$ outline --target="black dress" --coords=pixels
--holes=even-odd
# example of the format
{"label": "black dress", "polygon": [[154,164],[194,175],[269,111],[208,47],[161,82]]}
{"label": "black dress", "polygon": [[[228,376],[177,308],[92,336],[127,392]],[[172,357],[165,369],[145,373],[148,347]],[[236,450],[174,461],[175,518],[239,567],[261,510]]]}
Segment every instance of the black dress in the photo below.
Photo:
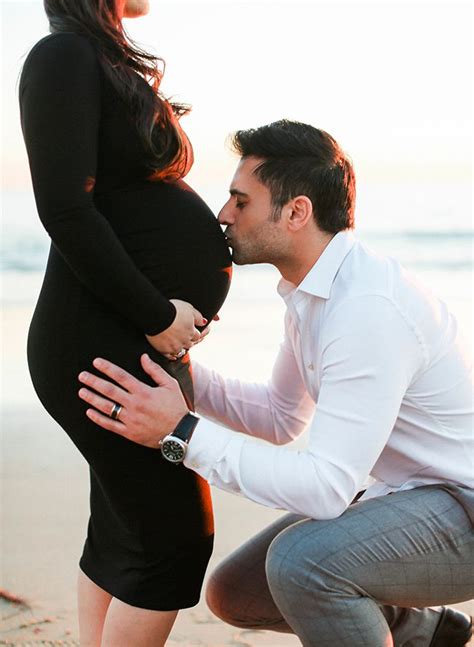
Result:
{"label": "black dress", "polygon": [[192,471],[163,460],[159,450],[142,447],[93,424],[85,415],[87,405],[78,398],[78,372],[91,369],[94,356],[106,357],[148,384],[154,383],[140,367],[140,355],[145,352],[177,378],[184,393],[192,403],[191,369],[188,356],[177,362],[169,362],[151,347],[144,336],[165,330],[174,320],[175,309],[168,299],[177,298],[190,302],[210,321],[220,308],[229,288],[231,259],[221,229],[208,207],[183,181],[168,183],[148,180],[151,170],[144,165],[144,151],[127,107],[104,74],[96,47],[83,35],[67,32],[48,35],[35,45],[25,61],[20,82],[20,101],[22,128],[28,153],[38,214],[52,241],[45,277],[28,335],[28,362],[35,390],[48,412],[63,427],[91,467],[91,516],[80,566],[87,576],[115,597],[131,605],[152,610],[172,610],[196,605],[213,543],[213,515],[208,484]]}

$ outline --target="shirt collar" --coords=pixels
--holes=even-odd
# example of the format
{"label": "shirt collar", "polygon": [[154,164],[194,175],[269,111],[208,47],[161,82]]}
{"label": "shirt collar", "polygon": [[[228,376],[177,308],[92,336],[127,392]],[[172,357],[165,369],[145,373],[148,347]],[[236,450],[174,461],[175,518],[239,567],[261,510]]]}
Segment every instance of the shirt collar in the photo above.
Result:
{"label": "shirt collar", "polygon": [[292,291],[300,291],[325,299],[329,299],[331,288],[337,273],[347,255],[351,250],[355,243],[355,239],[351,231],[341,231],[334,236],[326,247],[321,255],[298,286],[282,278],[279,283],[277,290],[281,297],[286,301]]}

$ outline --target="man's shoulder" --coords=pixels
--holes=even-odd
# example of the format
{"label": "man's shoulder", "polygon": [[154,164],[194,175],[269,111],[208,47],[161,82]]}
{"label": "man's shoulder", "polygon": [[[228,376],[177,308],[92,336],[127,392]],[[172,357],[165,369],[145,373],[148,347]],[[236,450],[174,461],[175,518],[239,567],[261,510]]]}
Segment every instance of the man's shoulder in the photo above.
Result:
{"label": "man's shoulder", "polygon": [[363,243],[356,241],[351,252],[342,264],[334,283],[335,287],[334,294],[336,301],[358,297],[378,298],[383,297],[396,303],[401,302],[407,299],[410,303],[434,298],[433,292],[412,273],[403,266],[396,258],[380,254]]}
{"label": "man's shoulder", "polygon": [[336,302],[360,296],[374,296],[392,298],[393,286],[406,280],[403,268],[397,260],[391,257],[381,255],[358,240],[356,240],[350,252],[344,260],[335,278],[331,298],[336,306]]}
{"label": "man's shoulder", "polygon": [[414,329],[422,330],[435,326],[440,310],[447,308],[435,294],[414,275],[401,265],[396,258],[381,255],[357,241],[341,268],[336,277],[326,309],[326,320],[332,320],[336,316],[355,322],[356,318],[362,322],[366,319],[375,317],[386,318],[385,322],[387,326],[400,316]]}

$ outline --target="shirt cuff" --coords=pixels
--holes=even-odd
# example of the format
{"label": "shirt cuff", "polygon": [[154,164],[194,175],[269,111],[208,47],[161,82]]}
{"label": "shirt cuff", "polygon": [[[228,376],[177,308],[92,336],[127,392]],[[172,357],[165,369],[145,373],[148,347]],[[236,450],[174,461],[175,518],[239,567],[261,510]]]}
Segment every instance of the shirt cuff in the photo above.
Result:
{"label": "shirt cuff", "polygon": [[245,437],[240,434],[221,427],[214,427],[202,420],[201,423],[196,427],[188,446],[185,458],[183,462],[186,467],[196,472],[212,484],[214,482],[215,468],[221,462],[238,462]]}

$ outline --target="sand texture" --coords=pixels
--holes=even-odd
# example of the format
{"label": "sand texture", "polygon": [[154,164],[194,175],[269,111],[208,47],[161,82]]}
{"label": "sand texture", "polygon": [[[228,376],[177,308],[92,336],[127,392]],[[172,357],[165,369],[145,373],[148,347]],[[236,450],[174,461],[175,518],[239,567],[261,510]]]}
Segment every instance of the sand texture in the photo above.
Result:
{"label": "sand texture", "polygon": [[[31,316],[31,304],[6,307],[2,312],[2,399],[4,404],[2,417],[0,456],[3,475],[0,503],[1,572],[0,587],[0,645],[78,645],[75,590],[78,560],[82,550],[88,516],[88,468],[66,435],[41,407],[32,389],[25,361],[25,343],[28,323]],[[278,325],[258,331],[248,309],[246,317],[236,308],[223,317],[221,326],[215,326],[211,340],[195,349],[195,357],[224,372],[230,366],[244,379],[264,380],[271,367],[280,336]],[[300,644],[296,637],[276,633],[239,630],[224,624],[211,614],[202,600],[196,608],[181,612],[168,642],[169,647],[220,646],[247,647],[290,647]],[[281,514],[243,499],[215,490],[213,494],[216,522],[216,544],[209,571],[224,556]],[[243,339],[253,349],[251,364],[235,343],[235,339]],[[281,313],[277,306],[263,321],[278,321]],[[474,604],[468,603],[458,607],[474,613]],[[5,599],[12,596],[23,599],[26,603]]]}

